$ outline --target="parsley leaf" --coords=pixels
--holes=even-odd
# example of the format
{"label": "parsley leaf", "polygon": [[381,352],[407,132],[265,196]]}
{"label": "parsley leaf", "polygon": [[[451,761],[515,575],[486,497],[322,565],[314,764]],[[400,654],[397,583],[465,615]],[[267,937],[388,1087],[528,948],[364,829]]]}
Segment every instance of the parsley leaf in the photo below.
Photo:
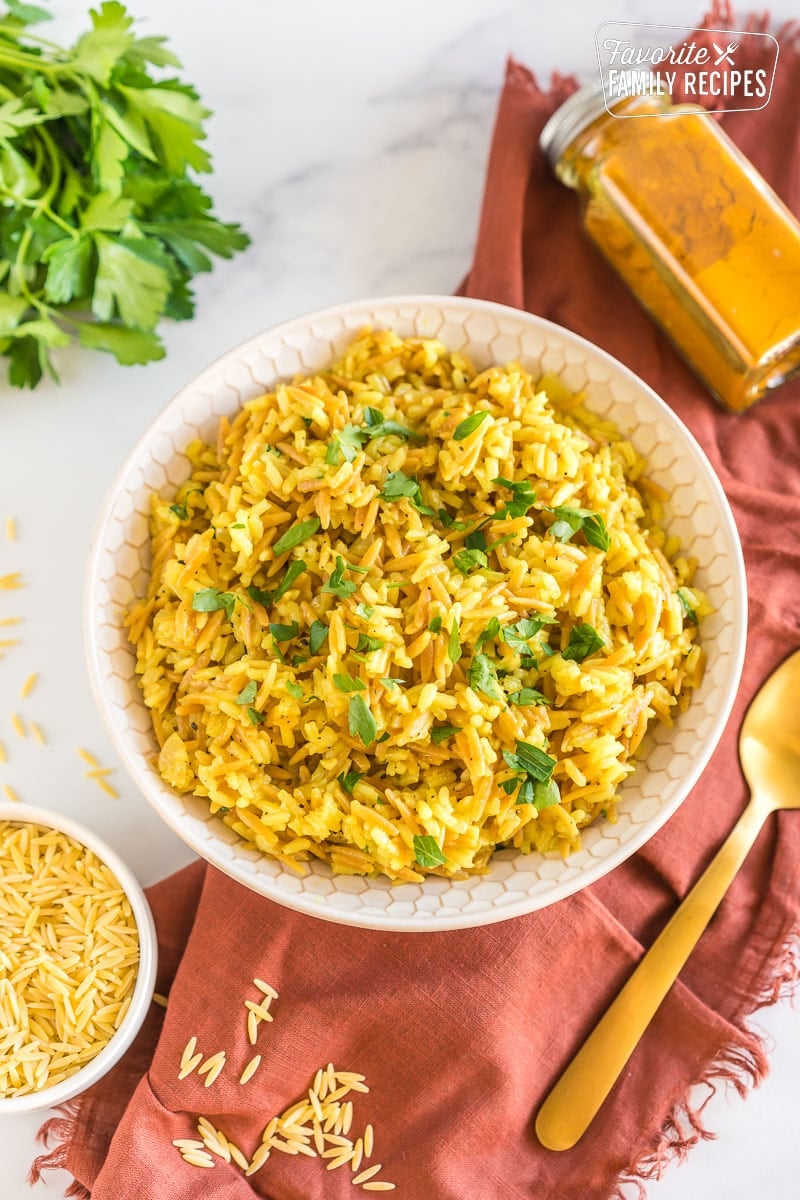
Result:
{"label": "parsley leaf", "polygon": [[416,478],[407,476],[401,471],[394,471],[389,473],[381,491],[382,498],[392,501],[407,498],[419,512],[429,516],[434,516],[434,511],[424,504],[420,484]]}
{"label": "parsley leaf", "polygon": [[469,527],[468,523],[455,520],[445,508],[440,508],[437,514],[438,518],[443,526],[454,531],[463,531]]}
{"label": "parsley leaf", "polygon": [[493,516],[492,520],[502,520],[526,515],[527,511],[532,507],[536,500],[536,494],[529,480],[514,482],[502,477],[497,477],[491,481],[498,484],[513,492],[513,499]]}
{"label": "parsley leaf", "polygon": [[290,625],[270,623],[269,627],[271,635],[276,642],[282,642],[289,641],[297,637],[299,630],[299,626],[297,621],[293,621]]}
{"label": "parsley leaf", "polygon": [[247,590],[252,599],[266,607],[276,602],[286,594],[293,584],[307,569],[305,561],[300,560],[292,560],[287,566],[283,579],[277,588],[273,590],[262,590],[255,586],[249,586]]}
{"label": "parsley leaf", "polygon": [[253,707],[249,707],[247,712],[250,722],[254,725],[259,725],[263,723],[265,719],[265,715],[257,710]]}
{"label": "parsley leaf", "polygon": [[437,616],[432,618],[428,626],[429,631],[435,635],[441,631],[443,620],[442,616]]}
{"label": "parsley leaf", "polygon": [[486,553],[479,549],[464,549],[454,554],[452,561],[457,570],[465,577],[471,574],[473,571],[487,567],[488,561]]}
{"label": "parsley leaf", "polygon": [[448,657],[453,664],[456,665],[462,656],[460,641],[459,621],[454,617],[450,631],[448,645]]}
{"label": "parsley leaf", "polygon": [[605,646],[605,642],[591,625],[586,623],[582,623],[573,627],[570,631],[568,645],[562,652],[562,658],[575,661],[581,662],[592,654]]}
{"label": "parsley leaf", "polygon": [[254,680],[250,680],[238,695],[235,702],[239,705],[251,705],[255,699],[258,689],[258,683]]}
{"label": "parsley leaf", "polygon": [[318,531],[321,523],[319,518],[315,517],[308,520],[294,524],[272,545],[273,556],[277,557],[301,544]]}
{"label": "parsley leaf", "polygon": [[363,776],[363,774],[355,771],[342,772],[336,779],[341,785],[347,794],[352,795],[356,785]]}
{"label": "parsley leaf", "polygon": [[353,462],[365,436],[364,431],[355,425],[346,424],[341,431],[335,433],[331,442],[327,448],[325,458],[326,464],[336,466],[344,459],[348,462]]}
{"label": "parsley leaf", "polygon": [[386,436],[395,436],[405,440],[425,441],[425,436],[393,420],[385,418],[379,410],[372,407],[367,407],[364,412],[364,419],[368,429],[367,436],[370,440]]}
{"label": "parsley leaf", "polygon": [[356,607],[356,615],[365,620],[369,620],[374,614],[375,609],[372,605],[368,605],[360,602]]}
{"label": "parsley leaf", "polygon": [[369,636],[364,633],[360,633],[358,639],[356,647],[356,652],[363,654],[375,651],[382,648],[385,644],[383,639]]}
{"label": "parsley leaf", "polygon": [[356,591],[358,585],[352,581],[344,579],[344,573],[348,569],[348,565],[342,557],[337,555],[335,568],[330,578],[322,587],[322,592],[333,594],[344,599]]}
{"label": "parsley leaf", "polygon": [[446,863],[446,859],[435,838],[429,835],[413,835],[413,845],[416,861],[420,866],[428,868],[440,866]]}
{"label": "parsley leaf", "polygon": [[687,591],[681,587],[677,593],[681,606],[688,622],[693,625],[698,625],[698,616]]}
{"label": "parsley leaf", "polygon": [[351,736],[358,736],[366,748],[376,740],[377,730],[377,725],[368,705],[361,695],[353,695],[349,702],[348,727]]}
{"label": "parsley leaf", "polygon": [[502,632],[504,641],[512,649],[523,654],[527,654],[529,650],[528,642],[538,634],[545,625],[555,623],[555,618],[548,618],[537,616],[533,618],[524,618],[514,624],[504,627]]}
{"label": "parsley leaf", "polygon": [[545,705],[549,706],[553,703],[542,693],[532,688],[526,687],[508,696],[509,703],[515,706],[524,707],[540,705]]}
{"label": "parsley leaf", "polygon": [[287,693],[296,699],[301,699],[304,695],[303,687],[299,684],[288,680],[285,685]]}
{"label": "parsley leaf", "polygon": [[381,684],[389,690],[394,690],[403,684],[403,680],[390,677],[381,677],[379,681]]}
{"label": "parsley leaf", "polygon": [[452,725],[446,724],[439,726],[433,727],[430,734],[432,742],[436,745],[440,744],[445,740],[455,735],[456,733],[461,732],[461,727],[456,727]]}
{"label": "parsley leaf", "polygon": [[317,655],[328,636],[329,630],[328,626],[318,620],[314,620],[310,626],[309,641],[310,650],[312,655]]}
{"label": "parsley leaf", "polygon": [[472,432],[478,428],[490,414],[484,410],[480,410],[472,414],[459,423],[454,432],[452,440],[459,441],[465,440]]}
{"label": "parsley leaf", "polygon": [[365,685],[360,678],[354,678],[345,673],[335,673],[333,676],[333,681],[338,690],[347,693],[365,690]]}
{"label": "parsley leaf", "polygon": [[467,673],[467,680],[473,691],[480,692],[493,699],[500,700],[504,699],[497,685],[496,668],[489,658],[482,654],[475,654]]}
{"label": "parsley leaf", "polygon": [[565,506],[558,506],[549,510],[557,519],[550,528],[549,532],[552,537],[562,542],[568,542],[574,534],[582,530],[588,543],[604,551],[610,548],[610,539],[602,516],[590,510]]}
{"label": "parsley leaf", "polygon": [[475,647],[476,652],[480,651],[483,645],[494,640],[499,636],[501,627],[498,617],[492,617],[478,638]]}
{"label": "parsley leaf", "polygon": [[195,592],[192,599],[192,607],[194,611],[203,612],[212,612],[224,609],[228,620],[232,619],[234,609],[237,597],[234,593],[221,591],[215,588],[199,590]]}
{"label": "parsley leaf", "polygon": [[546,782],[550,779],[557,760],[539,748],[523,741],[517,740],[516,745],[516,752],[503,751],[504,760],[511,769],[528,776],[539,782]]}

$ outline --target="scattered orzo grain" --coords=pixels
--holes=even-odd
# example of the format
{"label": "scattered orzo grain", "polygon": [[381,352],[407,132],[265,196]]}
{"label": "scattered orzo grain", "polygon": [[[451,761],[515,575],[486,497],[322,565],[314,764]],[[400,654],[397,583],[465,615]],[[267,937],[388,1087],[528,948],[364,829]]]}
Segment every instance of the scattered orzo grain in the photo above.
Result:
{"label": "scattered orzo grain", "polygon": [[26,680],[21,690],[21,698],[27,698],[33,690],[38,680],[38,673],[32,673]]}
{"label": "scattered orzo grain", "polygon": [[19,737],[23,738],[27,737],[27,730],[24,722],[18,713],[13,713],[11,719],[12,726]]}
{"label": "scattered orzo grain", "polygon": [[261,1061],[261,1055],[255,1055],[248,1063],[244,1069],[239,1080],[240,1084],[246,1084],[253,1076],[259,1068]]}
{"label": "scattered orzo grain", "polygon": [[0,590],[15,590],[24,586],[20,572],[13,572],[0,577]]}
{"label": "scattered orzo grain", "polygon": [[386,1181],[373,1180],[362,1185],[363,1191],[381,1192],[395,1190],[396,1184]]}
{"label": "scattered orzo grain", "polygon": [[121,1025],[130,1004],[138,968],[139,951],[137,930],[130,903],[111,870],[89,849],[59,831],[34,824],[1,821],[0,830],[0,922],[4,967],[0,990],[0,1025],[7,1031],[0,1043],[0,1097],[24,1094],[60,1083],[97,1055]]}
{"label": "scattered orzo grain", "polygon": [[99,762],[97,760],[89,751],[82,747],[78,747],[77,752],[82,759],[90,766],[96,768],[100,766]]}
{"label": "scattered orzo grain", "polygon": [[9,542],[15,542],[17,537],[17,530],[16,521],[13,516],[8,516],[5,523],[6,529],[6,535]]}
{"label": "scattered orzo grain", "polygon": [[33,737],[39,745],[46,745],[46,738],[40,726],[34,721],[29,719],[29,727]]}
{"label": "scattered orzo grain", "polygon": [[19,803],[21,799],[15,789],[8,784],[3,784],[3,791],[8,800]]}
{"label": "scattered orzo grain", "polygon": [[168,1007],[168,997],[158,992],[154,992],[152,998],[153,1003],[165,1009]]}

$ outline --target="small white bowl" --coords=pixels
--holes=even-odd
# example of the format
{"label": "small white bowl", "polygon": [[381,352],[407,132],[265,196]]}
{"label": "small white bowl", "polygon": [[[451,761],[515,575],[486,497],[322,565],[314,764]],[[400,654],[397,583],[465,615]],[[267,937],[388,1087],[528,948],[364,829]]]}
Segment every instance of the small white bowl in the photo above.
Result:
{"label": "small white bowl", "polygon": [[[747,625],[747,594],[741,546],[728,502],[708,459],[684,424],[644,382],[608,354],[573,333],[541,318],[498,304],[458,297],[409,296],[351,302],[293,319],[238,346],[194,378],[166,406],[132,450],[103,504],[89,558],[84,615],[89,671],[96,701],[120,756],[136,784],[175,833],[213,865],[253,890],[303,913],[349,925],[406,932],[450,930],[504,920],[558,901],[599,879],[644,844],[678,808],[703,771],[727,722],[740,680]],[[423,883],[395,885],[386,879],[333,875],[328,865],[313,859],[302,877],[243,841],[197,797],[179,795],[160,778],[154,761],[157,748],[149,713],[142,699],[122,618],[127,607],[146,590],[149,564],[148,500],[154,488],[171,495],[192,471],[184,449],[194,438],[214,439],[220,418],[297,372],[310,373],[329,363],[365,324],[395,329],[400,335],[439,338],[449,349],[464,351],[480,368],[518,358],[534,374],[556,373],[572,391],[585,391],[587,407],[615,422],[648,460],[648,473],[669,495],[664,523],[698,562],[696,585],[708,594],[715,611],[703,621],[702,640],[709,659],[703,683],[671,728],[656,726],[645,741],[636,771],[621,785],[617,824],[598,822],[582,831],[582,849],[568,857],[501,850],[493,856],[488,874],[457,881],[429,876]]]}
{"label": "small white bowl", "polygon": [[97,1055],[73,1074],[55,1086],[17,1096],[0,1098],[0,1116],[40,1110],[59,1105],[86,1090],[100,1079],[117,1063],[133,1042],[143,1023],[152,1000],[157,968],[157,936],[150,907],[142,889],[132,872],[111,848],[91,831],[61,814],[25,804],[2,802],[0,806],[0,819],[25,824],[37,824],[60,831],[92,850],[114,874],[130,902],[137,928],[139,944],[139,965],[131,1003],[119,1029]]}

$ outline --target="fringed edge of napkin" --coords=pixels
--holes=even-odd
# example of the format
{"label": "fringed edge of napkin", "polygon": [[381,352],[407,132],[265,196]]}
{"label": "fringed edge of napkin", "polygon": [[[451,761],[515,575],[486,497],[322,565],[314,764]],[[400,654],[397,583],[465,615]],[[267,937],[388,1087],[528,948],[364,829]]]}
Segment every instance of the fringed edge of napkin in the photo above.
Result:
{"label": "fringed edge of napkin", "polygon": [[[70,1145],[78,1130],[78,1122],[81,1109],[81,1101],[80,1097],[59,1106],[54,1110],[57,1115],[46,1120],[37,1132],[36,1140],[48,1149],[46,1153],[36,1157],[26,1178],[30,1187],[39,1182],[44,1171],[67,1169],[67,1158]],[[87,1188],[74,1178],[64,1193],[65,1200],[91,1200],[91,1194]]]}
{"label": "fringed edge of napkin", "polygon": [[[742,1028],[739,1039],[730,1041],[720,1047],[705,1071],[674,1104],[661,1128],[657,1143],[639,1154],[620,1174],[610,1200],[645,1200],[645,1182],[660,1179],[669,1164],[682,1161],[699,1141],[714,1140],[718,1135],[703,1124],[703,1116],[706,1106],[720,1088],[731,1086],[742,1099],[762,1082],[769,1069],[764,1039],[751,1030]],[[779,957],[771,965],[763,986],[744,1016],[744,1020],[784,999],[794,999],[800,991],[800,927],[790,934]]]}

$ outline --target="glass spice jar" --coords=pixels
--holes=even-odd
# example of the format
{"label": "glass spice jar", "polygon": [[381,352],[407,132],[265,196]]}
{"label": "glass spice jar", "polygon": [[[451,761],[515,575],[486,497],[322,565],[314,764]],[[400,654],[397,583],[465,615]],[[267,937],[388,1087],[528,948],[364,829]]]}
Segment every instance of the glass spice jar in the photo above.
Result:
{"label": "glass spice jar", "polygon": [[540,143],[560,180],[580,193],[585,231],[723,406],[742,412],[800,369],[800,227],[790,212],[704,108],[690,104],[673,104],[669,95],[629,96],[612,104],[614,116],[607,111],[600,82],[580,89],[555,112],[542,131]]}

